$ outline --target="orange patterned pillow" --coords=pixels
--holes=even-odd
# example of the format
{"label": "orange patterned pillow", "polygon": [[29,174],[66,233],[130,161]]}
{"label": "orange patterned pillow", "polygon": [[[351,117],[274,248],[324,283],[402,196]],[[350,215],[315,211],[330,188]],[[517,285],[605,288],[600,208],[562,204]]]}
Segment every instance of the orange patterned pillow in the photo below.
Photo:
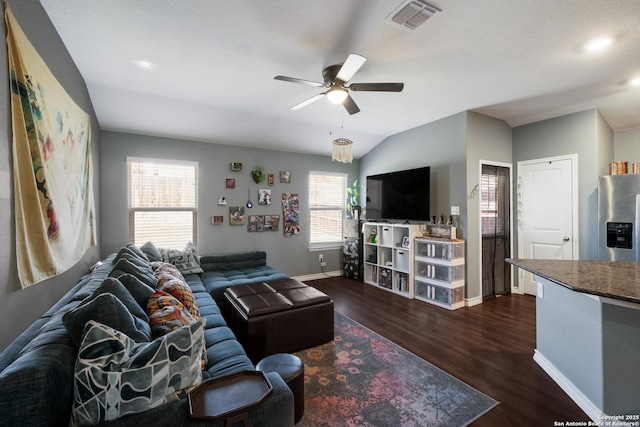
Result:
{"label": "orange patterned pillow", "polygon": [[150,297],[148,302],[146,311],[149,318],[153,336],[158,337],[164,335],[185,325],[191,324],[197,322],[181,302],[169,294],[165,292],[157,290]]}
{"label": "orange patterned pillow", "polygon": [[[199,308],[195,299],[192,291],[186,283],[174,278],[161,281],[159,277],[157,290],[163,291],[171,295],[181,302],[187,310],[188,310],[195,320],[200,320],[201,316],[199,312]],[[162,276],[164,280],[164,276]]]}

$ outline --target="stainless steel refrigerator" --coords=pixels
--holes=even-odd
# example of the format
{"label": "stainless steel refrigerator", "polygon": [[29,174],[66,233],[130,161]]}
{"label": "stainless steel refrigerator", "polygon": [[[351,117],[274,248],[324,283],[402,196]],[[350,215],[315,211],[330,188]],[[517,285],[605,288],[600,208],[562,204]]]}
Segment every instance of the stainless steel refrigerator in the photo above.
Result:
{"label": "stainless steel refrigerator", "polygon": [[623,175],[612,175],[599,177],[598,197],[598,215],[599,221],[598,256],[599,260],[640,262],[638,247],[640,242],[639,238],[640,212],[640,174],[625,174]]}

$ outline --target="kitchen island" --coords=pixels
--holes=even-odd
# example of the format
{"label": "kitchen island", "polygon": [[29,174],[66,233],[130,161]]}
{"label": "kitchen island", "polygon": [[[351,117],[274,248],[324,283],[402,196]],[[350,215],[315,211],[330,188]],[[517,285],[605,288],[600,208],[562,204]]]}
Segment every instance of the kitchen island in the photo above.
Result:
{"label": "kitchen island", "polygon": [[508,263],[535,274],[537,287],[536,308],[536,346],[534,359],[586,413],[595,422],[613,420],[640,424],[640,263],[630,262],[506,259]]}

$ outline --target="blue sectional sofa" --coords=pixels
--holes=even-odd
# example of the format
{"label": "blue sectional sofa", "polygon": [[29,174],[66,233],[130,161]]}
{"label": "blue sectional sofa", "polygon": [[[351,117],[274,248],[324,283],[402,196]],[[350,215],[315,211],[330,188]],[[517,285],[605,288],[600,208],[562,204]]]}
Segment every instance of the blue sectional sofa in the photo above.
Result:
{"label": "blue sectional sofa", "polygon": [[[110,275],[114,276],[116,254],[112,254],[99,266],[87,274],[59,301],[0,354],[0,426],[69,426],[74,398],[74,378],[79,348],[63,322],[64,315],[78,307],[100,287]],[[185,274],[184,278],[192,292],[205,326],[203,334],[206,348],[206,365],[201,373],[204,379],[216,377],[245,370],[254,370],[254,366],[232,332],[228,327],[213,296],[225,291],[223,287],[244,283],[248,280],[263,281],[286,275],[266,266],[266,253],[248,253],[244,254],[203,257],[203,268],[213,270],[198,274]],[[189,406],[186,397],[144,411],[100,424],[112,426],[222,426],[225,421],[209,422],[195,421],[189,418]],[[248,412],[252,425],[280,427],[293,425],[294,415],[293,393],[277,373],[267,373],[267,377],[274,390],[264,404]],[[88,326],[83,330],[86,338]]]}
{"label": "blue sectional sofa", "polygon": [[199,275],[206,289],[218,304],[225,304],[224,292],[228,287],[239,285],[255,283],[260,283],[280,279],[285,279],[289,276],[267,265],[266,256],[266,252],[261,251],[246,252],[204,256],[200,258],[201,267],[205,271]]}

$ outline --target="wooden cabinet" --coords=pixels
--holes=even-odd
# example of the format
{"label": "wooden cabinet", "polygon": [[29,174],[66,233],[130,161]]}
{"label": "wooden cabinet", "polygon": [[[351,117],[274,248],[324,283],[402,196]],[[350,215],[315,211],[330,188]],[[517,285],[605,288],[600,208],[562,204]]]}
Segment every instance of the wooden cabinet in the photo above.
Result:
{"label": "wooden cabinet", "polygon": [[414,298],[452,310],[459,308],[464,306],[465,280],[465,242],[461,240],[453,240],[442,238],[427,238],[421,237],[414,240]]}
{"label": "wooden cabinet", "polygon": [[390,291],[408,298],[414,298],[413,275],[413,239],[422,234],[420,225],[379,223],[365,223],[363,232],[364,248],[364,282]]}

